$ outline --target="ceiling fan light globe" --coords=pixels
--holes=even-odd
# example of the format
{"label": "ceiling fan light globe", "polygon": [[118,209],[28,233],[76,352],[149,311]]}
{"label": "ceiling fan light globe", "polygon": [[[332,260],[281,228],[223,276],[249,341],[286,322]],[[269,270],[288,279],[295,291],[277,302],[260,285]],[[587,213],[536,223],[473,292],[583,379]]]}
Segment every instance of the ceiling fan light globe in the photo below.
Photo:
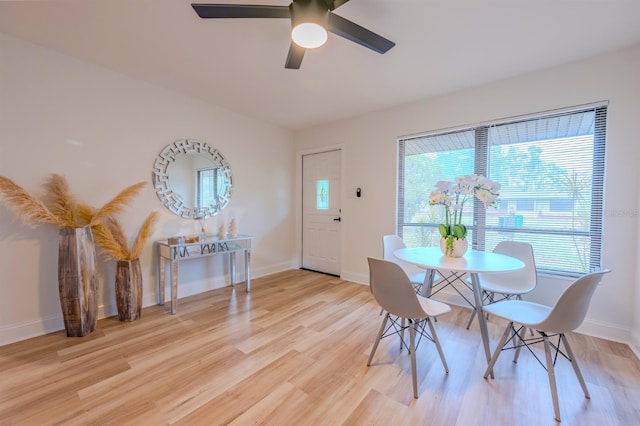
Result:
{"label": "ceiling fan light globe", "polygon": [[327,41],[328,35],[326,29],[317,23],[305,22],[295,26],[292,31],[292,39],[297,45],[308,49],[320,47]]}

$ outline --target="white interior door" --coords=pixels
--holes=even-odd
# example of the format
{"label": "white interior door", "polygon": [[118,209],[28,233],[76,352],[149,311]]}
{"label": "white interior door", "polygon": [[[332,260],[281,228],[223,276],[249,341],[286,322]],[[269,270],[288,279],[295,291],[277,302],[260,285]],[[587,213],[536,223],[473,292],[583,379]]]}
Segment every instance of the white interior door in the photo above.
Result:
{"label": "white interior door", "polygon": [[302,157],[303,192],[302,199],[303,210],[302,215],[302,264],[303,268],[339,276],[341,271],[341,209],[340,205],[341,179],[341,150],[306,155]]}

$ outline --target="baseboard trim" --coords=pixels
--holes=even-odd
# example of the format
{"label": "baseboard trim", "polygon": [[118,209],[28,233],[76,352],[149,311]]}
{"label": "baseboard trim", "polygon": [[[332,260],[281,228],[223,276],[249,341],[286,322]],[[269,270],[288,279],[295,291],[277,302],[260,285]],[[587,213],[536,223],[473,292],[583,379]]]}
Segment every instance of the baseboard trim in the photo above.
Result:
{"label": "baseboard trim", "polygon": [[[616,325],[595,320],[591,320],[587,318],[579,328],[575,332],[582,334],[628,345],[635,355],[640,359],[640,351],[638,351],[638,338],[634,340],[630,329],[620,327]],[[444,289],[438,293],[437,299],[448,304],[464,307],[469,307],[466,303],[454,290]]]}
{"label": "baseboard trim", "polygon": [[61,314],[59,314],[33,320],[25,321],[18,323],[11,324],[6,326],[0,327],[0,346],[6,345],[42,335],[51,333],[65,329],[64,328],[64,322]]}
{"label": "baseboard trim", "polygon": [[[61,313],[54,315],[7,325],[0,327],[0,346],[3,346],[58,331],[64,330],[64,322]],[[228,276],[215,276],[209,279],[190,283],[180,284],[179,298],[195,295],[203,292],[228,286]],[[291,262],[284,262],[261,268],[252,268],[252,279],[295,268]],[[157,305],[159,297],[155,281],[151,289],[147,288],[143,298],[143,307]],[[98,307],[98,319],[102,319],[117,315],[117,306],[110,303]],[[244,268],[238,268],[237,273],[237,285],[244,290],[245,281]],[[170,302],[171,293],[168,285],[165,289],[165,303]]]}
{"label": "baseboard trim", "polygon": [[629,345],[631,349],[639,360],[640,358],[640,331],[632,331],[631,334],[631,339]]}

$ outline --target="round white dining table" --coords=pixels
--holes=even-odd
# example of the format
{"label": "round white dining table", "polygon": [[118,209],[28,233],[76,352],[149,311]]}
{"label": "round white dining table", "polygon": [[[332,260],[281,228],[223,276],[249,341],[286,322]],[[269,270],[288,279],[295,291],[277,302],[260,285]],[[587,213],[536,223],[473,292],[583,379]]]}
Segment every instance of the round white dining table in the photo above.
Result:
{"label": "round white dining table", "polygon": [[525,267],[524,263],[518,259],[500,254],[476,250],[468,250],[463,257],[457,258],[444,256],[440,247],[412,247],[395,250],[394,254],[397,258],[428,270],[423,287],[426,296],[430,296],[433,283],[433,279],[436,270],[445,270],[460,273],[455,275],[456,279],[460,280],[464,273],[468,273],[471,278],[474,301],[474,308],[478,319],[487,362],[491,359],[489,344],[488,330],[485,317],[483,313],[482,293],[479,282],[478,273],[496,273],[514,271]]}

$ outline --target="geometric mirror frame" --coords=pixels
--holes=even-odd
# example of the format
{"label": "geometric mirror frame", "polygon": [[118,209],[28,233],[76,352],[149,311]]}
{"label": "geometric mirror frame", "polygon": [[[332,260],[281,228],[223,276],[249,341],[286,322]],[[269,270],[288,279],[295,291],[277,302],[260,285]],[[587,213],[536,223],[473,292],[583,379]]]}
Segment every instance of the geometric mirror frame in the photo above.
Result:
{"label": "geometric mirror frame", "polygon": [[182,139],[174,142],[164,148],[154,162],[152,177],[152,182],[157,195],[160,200],[167,209],[181,218],[190,219],[206,219],[219,213],[229,204],[233,183],[231,167],[220,151],[201,141],[194,139]]}

